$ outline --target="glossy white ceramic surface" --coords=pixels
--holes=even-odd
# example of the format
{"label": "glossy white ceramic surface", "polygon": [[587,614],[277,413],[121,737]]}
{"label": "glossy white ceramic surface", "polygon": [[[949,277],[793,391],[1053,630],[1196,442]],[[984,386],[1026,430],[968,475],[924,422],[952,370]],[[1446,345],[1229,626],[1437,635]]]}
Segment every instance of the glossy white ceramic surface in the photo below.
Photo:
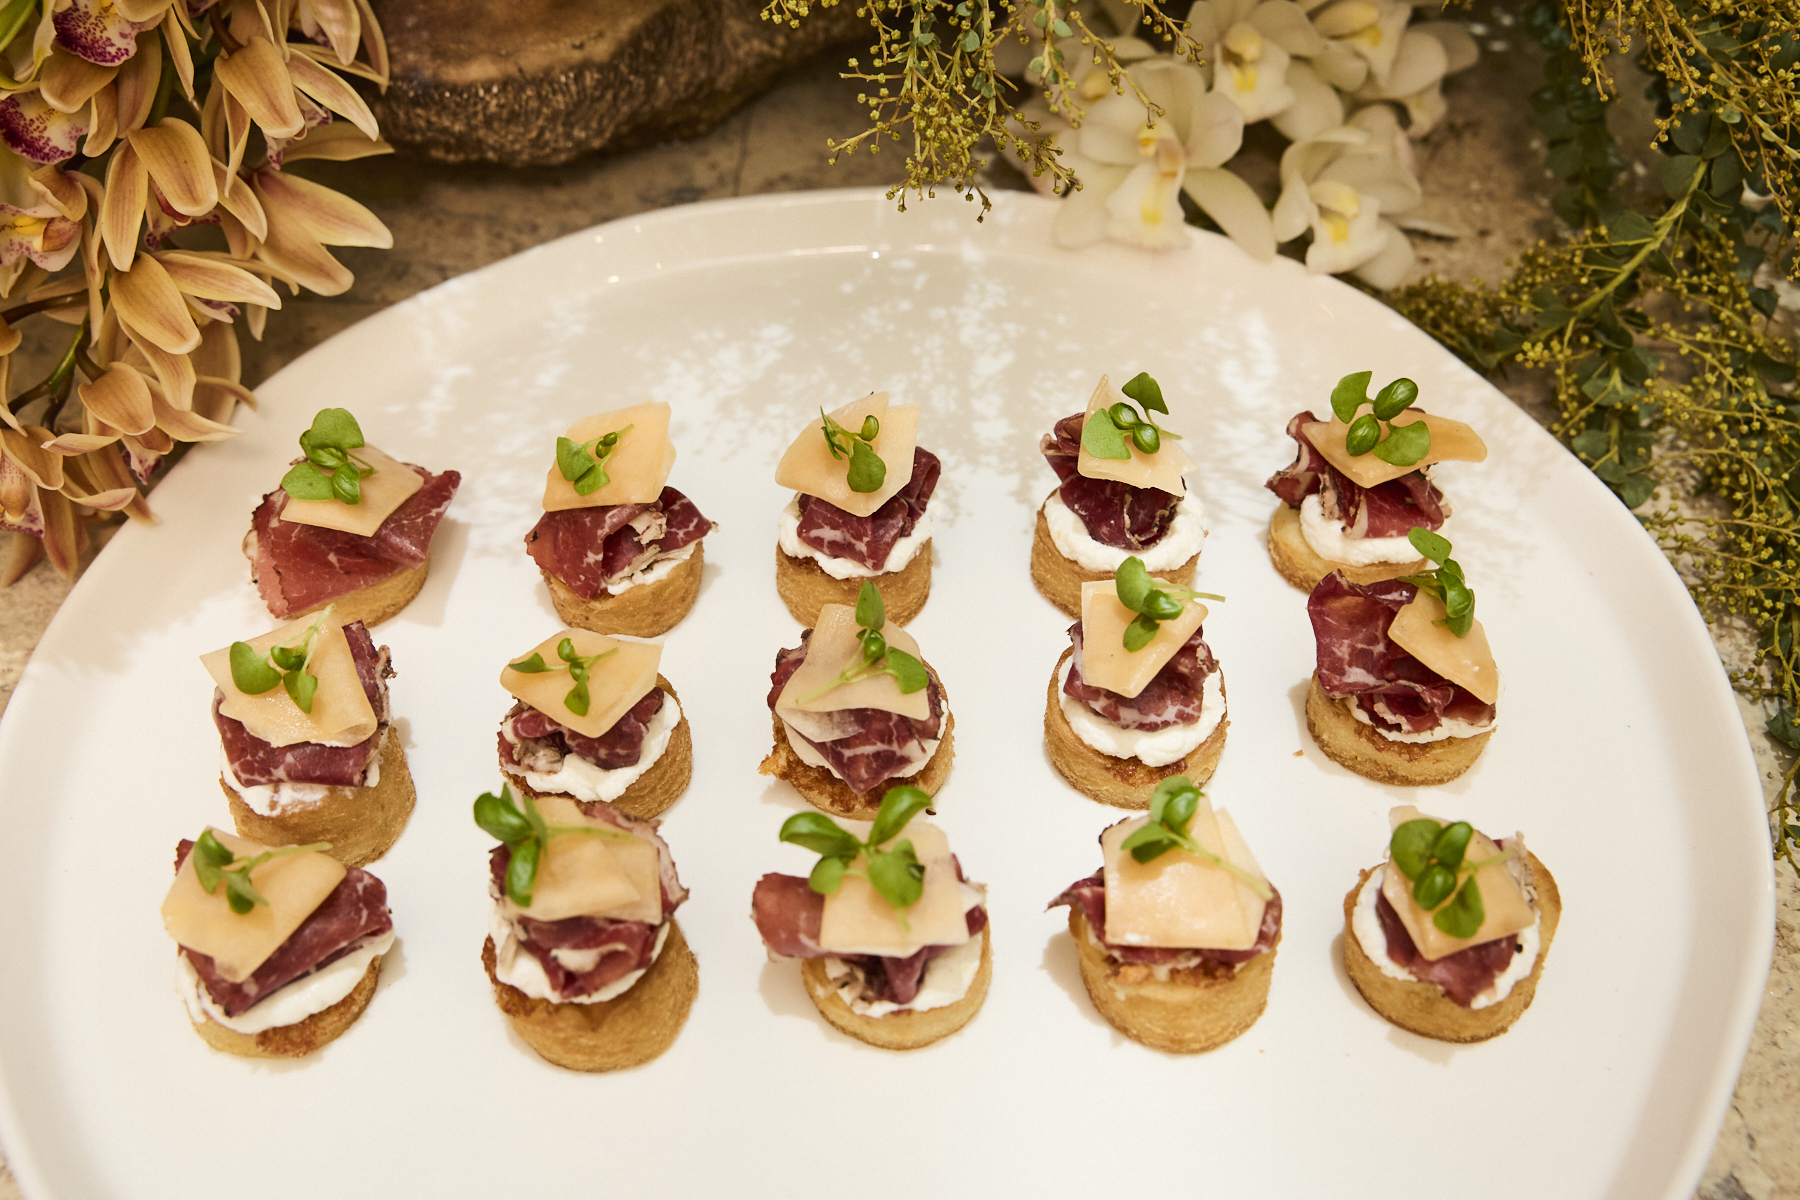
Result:
{"label": "glossy white ceramic surface", "polygon": [[[587,1195],[1103,1195],[1141,1186],[1179,1195],[1377,1197],[1441,1182],[1459,1196],[1682,1197],[1693,1188],[1732,1088],[1768,963],[1772,906],[1762,802],[1740,719],[1708,634],[1666,561],[1605,489],[1523,414],[1387,308],[1289,261],[1259,266],[1215,236],[1173,255],[1053,249],[1049,201],[1005,194],[985,224],[948,199],[897,214],[876,192],[784,196],[663,211],[573,236],[430,291],[354,327],[269,380],[236,441],[197,450],[154,494],[160,526],[125,528],[90,571],[42,641],[0,729],[0,825],[8,848],[9,918],[0,923],[0,1135],[26,1192],[37,1200],[210,1194],[209,1178],[256,1197]],[[269,1066],[211,1052],[187,1029],[157,913],[177,839],[226,819],[201,653],[272,626],[251,588],[238,540],[316,408],[349,405],[373,442],[406,459],[464,473],[422,595],[376,636],[394,649],[393,699],[420,796],[410,827],[381,863],[401,939],[365,1018],[311,1061]],[[593,1078],[548,1068],[508,1032],[480,967],[489,840],[469,820],[471,800],[494,786],[499,667],[559,625],[520,539],[535,520],[553,437],[577,416],[654,397],[671,401],[680,456],[671,479],[717,521],[697,609],[668,636],[662,671],[679,687],[695,733],[695,780],[664,826],[693,898],[679,914],[701,965],[700,999],[673,1050],[637,1071]],[[962,1034],[911,1055],[874,1051],[827,1028],[804,997],[794,963],[768,963],[747,912],[764,871],[805,872],[812,856],[775,840],[797,797],[755,772],[770,737],[764,698],[774,652],[799,634],[774,592],[775,458],[816,412],[878,387],[924,406],[920,440],[941,455],[933,597],[911,629],[944,678],[957,720],[957,760],[938,812],[969,875],[989,883],[996,967],[986,1007]],[[1200,1057],[1163,1056],[1121,1038],[1089,1006],[1054,894],[1098,865],[1097,833],[1118,816],[1065,787],[1042,752],[1044,689],[1069,622],[1031,588],[1027,566],[1034,507],[1053,484],[1036,439],[1082,405],[1102,370],[1120,381],[1143,369],[1161,379],[1211,525],[1197,586],[1219,593],[1206,633],[1230,680],[1230,739],[1209,794],[1232,813],[1287,903],[1268,1011],[1232,1045]],[[1283,424],[1359,368],[1417,379],[1426,407],[1476,423],[1494,451],[1486,464],[1439,470],[1457,509],[1451,531],[1506,677],[1499,730],[1478,766],[1451,786],[1416,791],[1373,785],[1322,758],[1301,715],[1314,650],[1303,602],[1266,561],[1267,477],[1292,457]],[[1534,1006],[1504,1038],[1472,1048],[1430,1042],[1390,1027],[1363,1004],[1340,965],[1341,896],[1385,847],[1388,807],[1409,802],[1504,835],[1520,829],[1558,878],[1567,909]]]}

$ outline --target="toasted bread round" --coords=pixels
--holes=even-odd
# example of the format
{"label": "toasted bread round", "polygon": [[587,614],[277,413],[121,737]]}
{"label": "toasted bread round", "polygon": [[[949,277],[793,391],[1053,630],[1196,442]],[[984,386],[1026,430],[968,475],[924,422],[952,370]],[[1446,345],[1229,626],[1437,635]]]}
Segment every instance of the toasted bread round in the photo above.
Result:
{"label": "toasted bread round", "polygon": [[949,1006],[921,1011],[898,1011],[879,1017],[858,1015],[840,996],[828,976],[822,957],[802,961],[802,981],[811,1000],[830,1025],[861,1041],[887,1050],[909,1050],[924,1047],[958,1031],[972,1019],[985,1000],[993,970],[989,927],[983,929],[980,967],[965,996]]}
{"label": "toasted bread round", "polygon": [[1326,695],[1315,672],[1307,695],[1306,712],[1308,728],[1318,746],[1330,759],[1355,772],[1380,783],[1407,786],[1425,786],[1446,783],[1462,775],[1476,760],[1493,734],[1493,729],[1468,738],[1453,737],[1427,743],[1409,743],[1390,740],[1351,715],[1345,704]]}
{"label": "toasted bread round", "polygon": [[1283,503],[1274,510],[1269,527],[1269,551],[1273,564],[1284,579],[1299,589],[1310,593],[1320,580],[1333,571],[1342,571],[1350,583],[1367,584],[1428,570],[1432,564],[1422,558],[1403,563],[1357,566],[1322,558],[1304,538],[1298,510]]}
{"label": "toasted bread round", "polygon": [[[658,815],[672,805],[687,789],[692,776],[692,737],[685,706],[682,715],[671,735],[668,746],[654,764],[616,799],[608,802],[618,811],[628,816],[645,819]],[[563,794],[540,791],[511,771],[504,751],[496,748],[505,779],[521,791],[535,798]],[[679,703],[679,697],[667,679],[659,674],[656,684]]]}
{"label": "toasted bread round", "polygon": [[290,614],[285,621],[324,609],[328,605],[334,606],[333,617],[344,623],[360,620],[366,627],[371,628],[398,614],[420,591],[428,575],[430,563],[429,552],[425,562],[415,569],[403,569],[383,580]]}
{"label": "toasted bread round", "polygon": [[481,961],[494,988],[496,1003],[521,1039],[549,1063],[574,1070],[596,1072],[634,1067],[658,1057],[672,1045],[685,1022],[698,991],[698,964],[677,922],[670,918],[671,928],[661,953],[636,983],[614,999],[590,1004],[554,1002],[533,998],[496,978],[496,951],[491,937],[484,941]]}
{"label": "toasted bread round", "polygon": [[1358,894],[1376,868],[1365,868],[1344,900],[1345,933],[1343,940],[1344,965],[1352,981],[1369,1005],[1388,1021],[1411,1032],[1442,1041],[1465,1043],[1487,1040],[1505,1032],[1531,1004],[1560,919],[1561,905],[1559,888],[1548,870],[1535,855],[1527,851],[1540,916],[1539,953],[1529,976],[1515,984],[1506,999],[1480,1010],[1464,1008],[1448,998],[1439,985],[1419,980],[1400,980],[1388,977],[1363,949],[1352,924]]}
{"label": "toasted bread round", "polygon": [[[1041,593],[1072,617],[1080,617],[1082,587],[1083,583],[1112,580],[1113,571],[1091,571],[1063,555],[1057,548],[1050,534],[1041,504],[1038,511],[1031,556],[1031,572],[1033,580]],[[1191,586],[1199,557],[1198,553],[1176,568],[1149,572],[1153,577],[1182,586]]]}
{"label": "toasted bread round", "polygon": [[758,767],[759,774],[774,776],[790,784],[809,804],[831,815],[860,820],[872,820],[878,812],[882,798],[890,787],[916,786],[933,796],[941,789],[954,759],[954,717],[946,707],[942,737],[936,751],[919,770],[911,775],[884,780],[867,793],[857,793],[827,768],[806,763],[793,750],[780,717],[773,715],[773,748]]}
{"label": "toasted bread round", "polygon": [[278,1026],[253,1034],[246,1034],[221,1026],[210,1015],[192,1025],[198,1035],[215,1049],[244,1057],[259,1058],[297,1058],[310,1054],[337,1038],[360,1017],[376,990],[382,958],[378,955],[349,994],[335,1004],[303,1020],[290,1025]]}
{"label": "toasted bread round", "polygon": [[903,626],[919,614],[930,594],[932,541],[927,538],[907,565],[898,571],[876,575],[872,579],[856,578],[841,580],[827,574],[810,558],[789,556],[778,544],[776,548],[776,580],[779,593],[791,615],[808,628],[815,625],[820,608],[827,603],[856,604],[863,582],[873,582],[882,596],[887,621]]}
{"label": "toasted bread round", "polygon": [[659,636],[675,626],[692,608],[699,593],[703,567],[703,542],[695,543],[694,553],[661,580],[632,587],[615,596],[603,592],[592,600],[581,598],[560,579],[546,571],[542,573],[557,613],[570,626],[600,633],[648,637]]}
{"label": "toasted bread round", "polygon": [[416,793],[403,747],[393,726],[387,726],[379,747],[379,779],[374,787],[332,787],[318,804],[292,808],[268,817],[253,811],[221,776],[220,780],[238,835],[270,846],[303,845],[329,841],[329,854],[348,866],[363,866],[380,858],[399,838],[415,805]]}
{"label": "toasted bread round", "polygon": [[1053,766],[1073,787],[1094,800],[1121,808],[1147,810],[1156,786],[1166,778],[1185,774],[1195,785],[1203,785],[1217,769],[1230,720],[1222,719],[1216,729],[1196,748],[1174,762],[1156,768],[1136,758],[1118,758],[1094,749],[1078,737],[1062,710],[1058,681],[1062,666],[1074,652],[1072,647],[1064,651],[1052,672],[1048,687],[1044,723],[1046,748]]}
{"label": "toasted bread round", "polygon": [[1197,1053],[1211,1050],[1238,1037],[1257,1021],[1266,1005],[1280,934],[1269,950],[1234,968],[1217,963],[1171,971],[1168,981],[1158,981],[1147,966],[1121,963],[1110,956],[1096,939],[1079,905],[1070,907],[1069,931],[1076,944],[1081,978],[1095,1007],[1111,1025],[1129,1038],[1154,1049],[1177,1053]]}

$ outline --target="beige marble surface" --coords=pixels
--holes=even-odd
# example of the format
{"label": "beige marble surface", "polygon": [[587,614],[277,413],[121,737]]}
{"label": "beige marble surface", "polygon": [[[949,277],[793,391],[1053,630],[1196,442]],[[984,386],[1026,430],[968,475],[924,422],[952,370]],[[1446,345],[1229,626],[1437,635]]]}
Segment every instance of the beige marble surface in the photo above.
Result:
{"label": "beige marble surface", "polygon": [[[702,200],[785,190],[889,183],[900,165],[894,156],[857,156],[826,167],[823,143],[858,127],[853,91],[835,79],[835,62],[800,69],[706,138],[618,158],[529,171],[447,168],[389,159],[316,167],[316,176],[371,205],[395,233],[395,250],[342,252],[358,281],[346,296],[304,297],[271,317],[266,342],[246,349],[246,383],[257,383],[305,350],[359,320],[420,290],[566,233],[638,212]],[[1490,49],[1482,65],[1450,83],[1451,120],[1419,148],[1419,166],[1427,197],[1426,216],[1455,238],[1419,239],[1421,266],[1461,278],[1495,277],[1508,257],[1552,229],[1540,146],[1533,143],[1524,96],[1535,83],[1535,64],[1513,47],[1514,31],[1494,27],[1483,36]],[[1800,1197],[1800,897],[1793,871],[1772,866],[1781,897],[1775,965],[1737,1094],[1698,1192],[1700,1200]],[[0,712],[9,699],[20,669],[68,588],[41,564],[16,587],[0,593]],[[1760,765],[1771,779],[1779,769],[1751,713]],[[1528,377],[1501,384],[1522,403],[1535,403]],[[17,1187],[0,1164],[0,1200],[17,1200]],[[1001,172],[996,186],[1023,186],[1017,177]]]}

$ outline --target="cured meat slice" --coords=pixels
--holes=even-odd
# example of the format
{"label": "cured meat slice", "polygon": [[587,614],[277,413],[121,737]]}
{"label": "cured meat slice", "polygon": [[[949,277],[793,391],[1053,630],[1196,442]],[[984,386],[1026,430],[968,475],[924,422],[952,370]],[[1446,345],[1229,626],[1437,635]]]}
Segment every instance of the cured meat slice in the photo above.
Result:
{"label": "cured meat slice", "polygon": [[1181,497],[1159,489],[1134,487],[1116,480],[1091,479],[1078,474],[1078,458],[1085,413],[1077,413],[1058,421],[1051,432],[1041,439],[1040,450],[1060,480],[1059,494],[1064,504],[1081,520],[1091,538],[1104,545],[1136,551],[1146,549],[1160,542],[1171,526]]}
{"label": "cured meat slice", "polygon": [[941,473],[941,463],[935,454],[915,445],[912,476],[904,487],[868,517],[858,517],[818,498],[802,494],[797,498],[801,514],[797,532],[801,542],[828,556],[847,559],[874,571],[882,571],[896,543],[911,533],[925,512]]}
{"label": "cured meat slice", "polygon": [[421,488],[401,504],[370,537],[280,519],[289,497],[282,488],[266,494],[254,514],[244,548],[253,565],[253,579],[269,611],[277,617],[290,617],[423,564],[433,536],[460,483],[460,474],[452,470],[435,475],[421,467],[406,463],[424,479]]}
{"label": "cured meat slice", "polygon": [[[934,958],[949,950],[950,946],[927,946],[907,957],[836,954],[819,947],[818,938],[823,916],[824,897],[811,889],[809,881],[801,877],[772,873],[764,875],[754,888],[752,916],[770,952],[789,958],[835,957],[859,970],[864,982],[862,998],[905,1005],[916,998],[926,966]],[[966,926],[971,937],[979,935],[988,923],[985,907],[978,905],[965,911]]]}
{"label": "cured meat slice", "polygon": [[1046,909],[1064,905],[1080,908],[1086,919],[1092,936],[1110,955],[1123,963],[1178,967],[1191,966],[1203,961],[1224,964],[1235,964],[1245,962],[1270,949],[1279,933],[1282,915],[1281,894],[1271,885],[1272,898],[1266,903],[1258,936],[1252,947],[1242,950],[1126,946],[1105,941],[1106,903],[1103,870],[1071,885],[1049,903]]}
{"label": "cured meat slice", "polygon": [[342,627],[363,688],[378,721],[378,729],[367,740],[350,746],[335,746],[307,741],[278,748],[252,734],[241,722],[222,713],[223,692],[216,688],[212,713],[224,753],[236,780],[245,787],[283,783],[305,783],[352,787],[361,786],[370,760],[376,757],[391,714],[386,680],[396,674],[390,665],[388,647],[376,648],[363,623],[357,620]]}
{"label": "cured meat slice", "polygon": [[1352,696],[1378,729],[1419,733],[1437,728],[1446,717],[1481,726],[1494,720],[1496,708],[1438,674],[1396,644],[1387,636],[1395,615],[1416,596],[1417,586],[1394,579],[1365,585],[1351,583],[1338,571],[1322,579],[1309,596],[1307,608],[1315,633],[1317,674],[1323,692],[1336,700]]}
{"label": "cured meat slice", "polygon": [[[920,720],[878,709],[847,709],[834,714],[845,733],[830,741],[816,742],[783,725],[789,737],[801,740],[825,758],[854,793],[866,794],[888,779],[911,774],[931,757],[925,743],[941,737],[943,717],[942,689],[934,669],[927,666],[929,719]],[[812,630],[803,631],[801,646],[779,651],[767,701],[772,712],[787,682],[804,660]]]}
{"label": "cured meat slice", "polygon": [[[392,917],[387,907],[385,884],[367,872],[352,866],[338,885],[248,979],[234,983],[221,978],[211,957],[186,947],[182,949],[215,1003],[229,1016],[238,1016],[281,988],[354,951],[364,941],[392,930]],[[194,843],[185,838],[177,845],[176,864],[178,872]]]}
{"label": "cured meat slice", "polygon": [[1082,622],[1076,621],[1067,631],[1075,650],[1063,691],[1120,728],[1147,731],[1192,724],[1201,719],[1204,682],[1218,667],[1199,627],[1135,698],[1086,683],[1081,676],[1082,646]]}
{"label": "cured meat slice", "polygon": [[556,577],[583,599],[594,599],[610,584],[614,584],[697,541],[717,529],[684,494],[671,487],[664,487],[657,500],[649,504],[626,504],[546,512],[524,539],[528,553],[541,569]]}
{"label": "cured meat slice", "polygon": [[1437,984],[1454,1003],[1467,1009],[1475,998],[1492,986],[1497,976],[1507,968],[1521,947],[1517,935],[1509,935],[1456,952],[1434,961],[1423,958],[1401,918],[1384,894],[1378,894],[1376,912],[1386,939],[1389,959],[1421,981]]}
{"label": "cured meat slice", "polygon": [[[638,764],[649,721],[661,710],[666,698],[662,689],[654,687],[600,737],[587,737],[520,701],[504,717],[500,736],[503,753],[524,769],[551,773],[560,768],[560,757],[572,753],[602,769],[617,769]],[[555,753],[556,764],[538,762],[547,750]]]}
{"label": "cured meat slice", "polygon": [[1382,538],[1404,536],[1415,526],[1438,531],[1449,515],[1448,502],[1422,471],[1414,471],[1371,489],[1362,488],[1333,467],[1304,434],[1303,427],[1319,420],[1311,411],[1303,411],[1289,421],[1286,431],[1297,443],[1296,461],[1272,476],[1264,485],[1290,507],[1299,508],[1306,495],[1319,494],[1322,512],[1329,519],[1341,521],[1352,538]]}

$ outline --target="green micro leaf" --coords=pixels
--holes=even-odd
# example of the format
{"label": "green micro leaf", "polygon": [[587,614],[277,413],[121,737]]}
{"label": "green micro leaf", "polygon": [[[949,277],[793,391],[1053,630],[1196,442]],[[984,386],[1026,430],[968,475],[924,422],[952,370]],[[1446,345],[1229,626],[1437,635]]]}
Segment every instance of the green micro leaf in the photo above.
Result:
{"label": "green micro leaf", "polygon": [[213,830],[209,828],[202,832],[190,853],[200,885],[209,895],[215,891],[223,871],[234,859],[234,853],[219,842]]}
{"label": "green micro leaf", "polygon": [[1416,526],[1409,530],[1408,539],[1412,546],[1424,557],[1438,564],[1443,564],[1449,557],[1452,551],[1451,543],[1440,535],[1424,527]]}
{"label": "green micro leaf", "polygon": [[1105,410],[1098,410],[1088,417],[1083,427],[1081,445],[1091,455],[1097,458],[1113,460],[1130,460],[1131,454],[1124,433]]}
{"label": "green micro leaf", "polygon": [[845,430],[823,410],[821,405],[820,409],[822,434],[834,459],[841,460],[848,451],[848,447],[842,443],[848,442],[848,436]]}
{"label": "green micro leaf", "polygon": [[1123,644],[1127,651],[1134,653],[1148,645],[1156,636],[1159,626],[1158,620],[1149,616],[1140,614],[1126,627],[1123,636]]}
{"label": "green micro leaf", "polygon": [[928,808],[932,802],[930,796],[920,788],[902,785],[890,788],[886,791],[869,835],[869,846],[880,846],[898,835],[914,816]]}
{"label": "green micro leaf", "polygon": [[854,858],[860,849],[860,843],[854,836],[837,825],[830,817],[818,812],[803,812],[789,817],[782,825],[779,835],[779,841],[794,844],[828,857]]}
{"label": "green micro leaf", "polygon": [[503,786],[503,793],[499,796],[485,792],[473,804],[473,814],[476,824],[485,832],[508,845],[521,841],[532,835],[532,827],[528,819],[515,805],[508,786]]}
{"label": "green micro leaf", "polygon": [[310,501],[327,501],[333,498],[333,476],[326,474],[310,462],[300,462],[290,468],[281,481],[281,487],[294,499]]}
{"label": "green micro leaf", "polygon": [[331,488],[334,498],[348,505],[360,504],[360,475],[347,467],[337,469],[331,477]]}
{"label": "green micro leaf", "polygon": [[505,889],[508,897],[520,908],[530,908],[543,843],[538,836],[531,836],[511,847],[511,854],[505,874]]}
{"label": "green micro leaf", "polygon": [[325,408],[316,414],[309,430],[301,436],[301,444],[304,450],[315,446],[328,446],[346,450],[362,447],[365,443],[359,424],[348,410],[341,408]]}
{"label": "green micro leaf", "polygon": [[1139,450],[1146,454],[1156,454],[1160,448],[1161,433],[1153,424],[1144,423],[1137,426],[1131,430],[1131,439],[1136,445]]}
{"label": "green micro leaf", "polygon": [[254,887],[249,878],[249,868],[239,871],[226,871],[223,876],[226,888],[228,905],[233,912],[240,915],[248,914],[257,904],[268,905],[266,898]]}
{"label": "green micro leaf", "polygon": [[1415,902],[1427,910],[1435,908],[1450,896],[1456,885],[1456,872],[1435,861],[1424,869],[1416,883],[1413,894]]}
{"label": "green micro leaf", "polygon": [[1151,578],[1142,559],[1129,555],[1115,571],[1115,592],[1121,604],[1131,611],[1143,613],[1145,597],[1152,587]]}
{"label": "green micro leaf", "polygon": [[877,851],[869,854],[866,859],[868,876],[871,885],[897,909],[908,908],[917,902],[922,893],[925,868],[918,860],[911,841],[900,841],[891,851]]}
{"label": "green micro leaf", "polygon": [[1331,396],[1332,410],[1339,420],[1349,423],[1354,419],[1357,409],[1367,401],[1367,388],[1372,379],[1372,371],[1363,371],[1344,376],[1333,389]]}
{"label": "green micro leaf", "polygon": [[1140,372],[1120,389],[1122,394],[1141,405],[1147,411],[1155,411],[1167,415],[1169,411],[1164,400],[1163,394],[1157,381],[1146,373]]}
{"label": "green micro leaf", "polygon": [[[1173,791],[1166,802],[1161,819],[1163,824],[1175,833],[1186,834],[1197,810],[1201,796],[1199,789],[1189,784]],[[1185,777],[1177,777],[1186,783]]]}
{"label": "green micro leaf", "polygon": [[863,629],[858,636],[862,647],[861,656],[863,662],[872,665],[881,661],[889,651],[886,640],[882,634],[874,629]]}
{"label": "green micro leaf", "polygon": [[1485,908],[1483,898],[1475,879],[1472,875],[1463,885],[1451,903],[1434,914],[1433,923],[1437,928],[1453,937],[1468,938],[1475,936],[1485,919]]}
{"label": "green micro leaf", "polygon": [[282,678],[283,687],[289,696],[302,712],[310,714],[318,683],[317,677],[298,670],[286,673]]}
{"label": "green micro leaf", "polygon": [[1442,827],[1436,820],[1422,818],[1405,822],[1395,829],[1390,842],[1390,853],[1394,863],[1408,880],[1416,882],[1427,866],[1432,848]]}
{"label": "green micro leaf", "polygon": [[1178,775],[1163,779],[1153,790],[1149,806],[1150,821],[1154,824],[1167,824],[1165,819],[1170,802],[1179,794],[1195,787],[1187,777]]}
{"label": "green micro leaf", "polygon": [[245,641],[232,642],[229,653],[230,670],[234,686],[240,691],[248,695],[258,695],[273,689],[281,680],[281,673],[269,664],[265,656],[259,653]]}
{"label": "green micro leaf", "polygon": [[858,625],[864,629],[879,630],[885,626],[885,608],[884,601],[877,587],[870,581],[865,580],[861,586],[855,609],[855,618]]}
{"label": "green micro leaf", "polygon": [[564,698],[564,707],[578,716],[588,716],[590,705],[590,694],[587,679],[581,678]]}
{"label": "green micro leaf", "polygon": [[833,895],[839,890],[842,880],[851,860],[842,858],[828,856],[820,859],[809,875],[809,885],[814,892],[823,895]]}
{"label": "green micro leaf", "polygon": [[852,491],[864,494],[879,491],[885,481],[886,467],[884,461],[864,441],[854,440],[851,445],[851,456],[847,474],[847,482]]}
{"label": "green micro leaf", "polygon": [[270,649],[268,657],[277,668],[286,671],[298,670],[304,666],[308,656],[308,651],[304,645],[296,646],[276,645]]}
{"label": "green micro leaf", "polygon": [[1384,461],[1396,466],[1411,466],[1426,456],[1430,452],[1431,438],[1429,427],[1421,420],[1402,426],[1390,426],[1390,433],[1374,447],[1374,454]]}
{"label": "green micro leaf", "polygon": [[1462,865],[1473,831],[1472,825],[1464,820],[1445,827],[1435,840],[1432,849],[1432,856],[1446,867],[1453,871]]}
{"label": "green micro leaf", "polygon": [[878,418],[871,414],[866,416],[857,436],[863,441],[872,443],[879,436],[880,424]]}
{"label": "green micro leaf", "polygon": [[539,673],[564,669],[560,667],[552,667],[546,664],[540,652],[535,652],[527,658],[510,664],[509,669],[519,673]]}
{"label": "green micro leaf", "polygon": [[912,694],[926,687],[929,677],[925,667],[917,658],[897,649],[889,648],[886,655],[887,666],[902,694]]}
{"label": "green micro leaf", "polygon": [[1159,588],[1154,588],[1145,595],[1141,614],[1156,621],[1165,621],[1177,619],[1186,607],[1185,601]]}
{"label": "green micro leaf", "polygon": [[1414,402],[1418,395],[1418,387],[1411,379],[1399,378],[1390,383],[1379,392],[1374,401],[1374,415],[1382,421],[1390,421]]}
{"label": "green micro leaf", "polygon": [[1137,829],[1121,843],[1121,848],[1131,853],[1135,861],[1142,863],[1151,861],[1168,851],[1179,847],[1179,841],[1173,837],[1165,827],[1153,821]]}
{"label": "green micro leaf", "polygon": [[556,461],[559,472],[564,479],[572,483],[577,483],[597,466],[595,460],[581,445],[566,437],[557,437],[556,442]]}
{"label": "green micro leaf", "polygon": [[1352,456],[1360,456],[1367,453],[1378,444],[1381,436],[1381,426],[1379,421],[1370,414],[1364,414],[1351,422],[1346,437],[1346,450]]}

